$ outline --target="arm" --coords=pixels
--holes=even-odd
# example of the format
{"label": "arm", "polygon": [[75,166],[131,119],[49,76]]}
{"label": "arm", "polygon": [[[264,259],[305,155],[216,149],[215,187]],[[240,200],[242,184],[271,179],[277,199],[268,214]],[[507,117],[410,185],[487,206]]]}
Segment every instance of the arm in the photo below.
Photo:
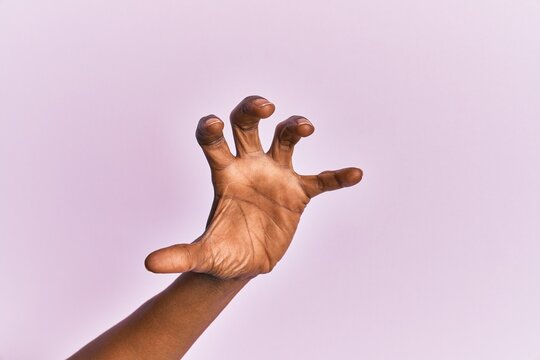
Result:
{"label": "arm", "polygon": [[210,275],[190,272],[181,275],[165,290],[149,300],[128,317],[101,335],[76,353],[69,359],[178,359],[182,357],[196,340],[232,299],[236,294],[249,280],[245,279],[219,279]]}
{"label": "arm", "polygon": [[302,213],[311,198],[323,192],[353,185],[361,181],[362,173],[360,169],[354,168],[323,172],[318,175],[299,175],[292,169],[292,155],[295,144],[303,137],[311,135],[315,128],[305,117],[293,116],[277,125],[273,142],[268,152],[263,153],[258,134],[258,124],[261,118],[267,118],[274,112],[275,106],[263,97],[251,96],[243,100],[231,113],[231,121],[237,155],[233,157],[223,136],[223,122],[213,114],[199,120],[196,137],[210,165],[214,190],[214,200],[204,233],[191,244],[178,244],[155,251],[147,257],[145,264],[150,271],[158,273],[184,273],[168,288],[144,304],[127,318],[91,342],[74,355],[71,359],[177,359],[182,356],[246,283],[257,275],[270,272],[285,253],[291,242]]}

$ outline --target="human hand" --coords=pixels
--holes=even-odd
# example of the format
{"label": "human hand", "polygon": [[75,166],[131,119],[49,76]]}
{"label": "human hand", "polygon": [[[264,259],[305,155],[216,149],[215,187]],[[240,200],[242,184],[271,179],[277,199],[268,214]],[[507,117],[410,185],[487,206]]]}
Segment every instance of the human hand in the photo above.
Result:
{"label": "human hand", "polygon": [[270,272],[285,253],[291,242],[302,213],[311,198],[324,192],[354,185],[362,179],[362,171],[357,168],[347,168],[335,171],[326,171],[316,175],[297,175],[292,166],[293,147],[301,138],[313,134],[314,127],[305,117],[293,116],[277,125],[272,145],[266,154],[263,151],[258,134],[258,124],[261,118],[268,118],[274,111],[276,106],[260,96],[251,96],[244,99],[230,115],[237,155],[232,155],[223,134],[224,123],[214,115],[206,116],[199,121],[195,135],[210,165],[214,192],[214,200],[204,233],[191,244],[178,244],[155,251],[146,258],[145,264],[148,270],[158,273],[175,273],[191,271],[210,274],[220,278],[250,278],[260,274]]}

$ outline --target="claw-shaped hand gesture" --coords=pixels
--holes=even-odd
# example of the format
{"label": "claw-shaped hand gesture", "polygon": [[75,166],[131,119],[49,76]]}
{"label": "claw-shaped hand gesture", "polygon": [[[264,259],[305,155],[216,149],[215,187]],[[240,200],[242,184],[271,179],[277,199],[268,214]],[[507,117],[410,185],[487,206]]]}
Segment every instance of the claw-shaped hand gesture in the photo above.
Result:
{"label": "claw-shaped hand gesture", "polygon": [[273,142],[267,153],[263,152],[258,133],[259,119],[268,117],[275,111],[275,105],[260,96],[250,96],[243,100],[230,115],[237,155],[232,155],[223,134],[224,123],[214,115],[206,116],[199,121],[196,132],[196,137],[204,152],[210,165],[215,195],[205,232],[191,244],[178,244],[155,251],[147,257],[145,264],[150,271],[161,273],[197,272],[210,274],[220,278],[249,278],[270,271],[283,256],[290,244],[303,211],[311,198],[323,192],[354,185],[362,179],[362,171],[354,167],[335,171],[326,171],[316,175],[301,176],[296,173],[291,165],[294,146],[301,138],[312,134],[315,128],[305,117],[293,116],[277,125]]}

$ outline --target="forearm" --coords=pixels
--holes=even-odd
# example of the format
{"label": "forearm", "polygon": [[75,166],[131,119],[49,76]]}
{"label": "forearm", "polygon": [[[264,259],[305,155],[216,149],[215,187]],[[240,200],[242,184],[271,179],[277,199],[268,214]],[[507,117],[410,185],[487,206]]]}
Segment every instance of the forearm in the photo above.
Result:
{"label": "forearm", "polygon": [[74,354],[70,359],[178,359],[185,354],[194,342],[249,280],[243,279],[222,280],[206,274],[190,273],[185,273],[180,276],[165,290],[148,301],[125,319]]}

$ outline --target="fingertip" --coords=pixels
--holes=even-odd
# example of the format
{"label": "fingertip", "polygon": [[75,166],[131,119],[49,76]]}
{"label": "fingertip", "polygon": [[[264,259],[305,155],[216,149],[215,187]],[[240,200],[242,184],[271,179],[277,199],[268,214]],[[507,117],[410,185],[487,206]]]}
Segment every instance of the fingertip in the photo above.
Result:
{"label": "fingertip", "polygon": [[247,99],[244,100],[253,105],[257,108],[261,108],[266,106],[269,105],[273,105],[269,100],[261,96],[255,95],[245,98]]}
{"label": "fingertip", "polygon": [[199,143],[204,145],[209,144],[219,139],[223,136],[224,122],[215,115],[211,114],[204,117],[200,119],[197,127],[196,134],[197,139]]}
{"label": "fingertip", "polygon": [[315,130],[315,129],[312,123],[308,120],[304,118],[302,118],[298,121],[296,131],[299,136],[304,137],[310,136]]}
{"label": "fingertip", "polygon": [[215,135],[222,134],[222,132],[224,128],[224,122],[218,118],[217,117],[213,117],[206,121],[205,126],[207,132],[211,135]]}
{"label": "fingertip", "polygon": [[205,130],[211,132],[222,131],[224,127],[224,123],[220,118],[213,114],[211,114],[201,118],[201,119],[199,123],[201,130]]}
{"label": "fingertip", "polygon": [[144,262],[145,268],[149,271],[153,273],[159,273],[157,264],[155,258],[154,253],[156,252],[153,252],[146,257]]}
{"label": "fingertip", "polygon": [[275,109],[275,105],[272,103],[269,102],[265,104],[257,107],[257,113],[260,117],[264,119],[269,117],[274,113]]}
{"label": "fingertip", "polygon": [[352,168],[347,168],[339,171],[339,176],[341,181],[344,186],[351,186],[355,185],[361,181],[363,176],[363,172],[360,168],[350,167]]}
{"label": "fingertip", "polygon": [[273,114],[275,110],[275,105],[271,102],[265,98],[257,95],[253,95],[245,98],[242,102],[243,106],[242,107],[242,111],[247,114],[252,116],[256,116],[260,118],[267,118]]}

